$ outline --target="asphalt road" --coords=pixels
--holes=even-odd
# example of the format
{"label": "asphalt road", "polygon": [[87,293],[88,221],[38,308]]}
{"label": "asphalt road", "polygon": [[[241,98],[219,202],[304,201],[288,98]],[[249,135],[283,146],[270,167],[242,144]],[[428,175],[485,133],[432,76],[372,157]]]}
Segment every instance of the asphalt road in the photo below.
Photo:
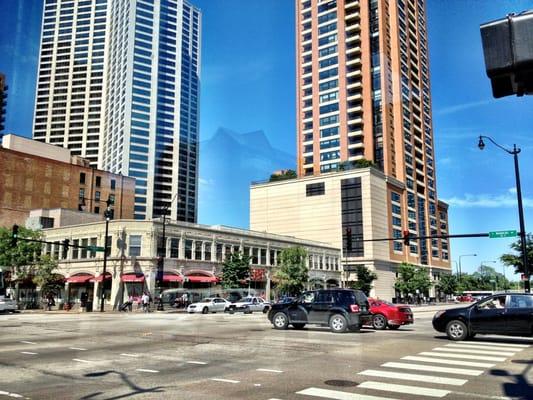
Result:
{"label": "asphalt road", "polygon": [[29,314],[0,315],[0,398],[51,399],[197,399],[298,400],[315,399],[362,400],[395,399],[404,400],[434,398],[480,400],[533,399],[533,339],[522,339],[484,336],[465,343],[452,343],[431,328],[432,311],[415,313],[416,324],[396,331],[364,329],[359,333],[332,334],[326,328],[310,327],[300,331],[294,330],[278,331],[273,329],[263,314],[223,314],[197,315],[162,313],[143,313]]}

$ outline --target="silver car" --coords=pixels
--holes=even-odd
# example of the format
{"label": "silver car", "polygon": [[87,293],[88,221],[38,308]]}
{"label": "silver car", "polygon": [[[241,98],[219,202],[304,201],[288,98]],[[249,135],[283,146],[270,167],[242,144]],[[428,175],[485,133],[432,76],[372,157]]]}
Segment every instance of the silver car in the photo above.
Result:
{"label": "silver car", "polygon": [[226,310],[230,313],[238,312],[240,311],[246,313],[251,313],[255,311],[259,311],[265,313],[270,309],[270,303],[266,302],[260,297],[249,296],[229,305]]}
{"label": "silver car", "polygon": [[206,298],[196,303],[190,304],[187,308],[187,312],[192,314],[193,313],[200,313],[205,314],[209,313],[224,312],[225,308],[231,303],[225,299],[217,297],[210,298]]}
{"label": "silver car", "polygon": [[17,308],[17,301],[13,300],[8,297],[0,296],[0,312],[15,312]]}

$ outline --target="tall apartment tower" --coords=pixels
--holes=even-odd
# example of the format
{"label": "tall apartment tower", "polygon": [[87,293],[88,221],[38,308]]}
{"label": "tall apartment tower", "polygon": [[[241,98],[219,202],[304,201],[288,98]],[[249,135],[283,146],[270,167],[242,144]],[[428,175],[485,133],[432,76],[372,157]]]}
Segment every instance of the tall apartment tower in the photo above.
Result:
{"label": "tall apartment tower", "polygon": [[136,178],[135,219],[147,219],[159,217],[164,212],[174,219],[196,223],[197,208],[200,48],[201,15],[199,10],[185,0],[45,0],[33,135],[34,139],[71,149],[73,154],[89,159],[93,167]]}
{"label": "tall apartment tower", "polygon": [[[369,160],[387,176],[401,182],[405,188],[400,192],[391,191],[389,195],[391,221],[389,233],[400,239],[408,229],[413,236],[445,233],[447,229],[447,204],[437,201],[425,4],[425,0],[295,0],[297,28],[297,170],[299,176],[317,175],[348,168],[350,163],[363,158]],[[430,241],[413,241],[406,252],[417,257],[417,263],[430,265],[433,258],[442,265],[449,264],[448,241],[435,239]],[[391,254],[404,251],[400,240],[391,244]]]}

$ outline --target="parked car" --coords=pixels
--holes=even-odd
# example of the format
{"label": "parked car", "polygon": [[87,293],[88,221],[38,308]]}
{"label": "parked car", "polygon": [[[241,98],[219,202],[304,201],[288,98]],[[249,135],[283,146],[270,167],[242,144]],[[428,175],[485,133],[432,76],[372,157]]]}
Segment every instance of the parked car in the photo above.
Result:
{"label": "parked car", "polygon": [[433,317],[433,326],[435,330],[446,333],[449,339],[457,341],[471,338],[478,334],[493,334],[515,336],[533,336],[533,294],[521,293],[503,293],[487,297],[467,307],[438,311]]}
{"label": "parked car", "polygon": [[456,297],[456,301],[461,302],[473,302],[474,300],[474,298],[470,295],[460,295]]}
{"label": "parked car", "polygon": [[392,329],[397,329],[403,325],[412,324],[414,320],[412,311],[410,307],[406,305],[398,305],[382,300],[369,298],[370,311],[372,315],[367,319],[365,324],[372,325],[374,329],[383,330],[387,328]]}
{"label": "parked car", "polygon": [[0,312],[15,312],[17,309],[17,301],[13,300],[6,296],[0,296]]}
{"label": "parked car", "polygon": [[277,303],[272,305],[268,313],[268,318],[273,325],[275,329],[286,329],[290,323],[295,329],[302,329],[307,324],[329,326],[332,332],[341,333],[348,330],[357,331],[361,328],[363,317],[369,314],[369,304],[366,296],[361,290],[347,289],[322,289],[318,290],[305,292],[297,299],[289,303]]}
{"label": "parked car", "polygon": [[245,313],[252,313],[255,311],[260,311],[264,313],[268,312],[270,308],[270,304],[260,297],[248,296],[236,302],[228,304],[225,311],[232,313],[241,311]]}
{"label": "parked car", "polygon": [[198,302],[190,304],[187,308],[187,313],[200,313],[205,314],[209,313],[224,312],[227,305],[232,304],[225,299],[217,297],[212,297],[210,298],[206,298]]}

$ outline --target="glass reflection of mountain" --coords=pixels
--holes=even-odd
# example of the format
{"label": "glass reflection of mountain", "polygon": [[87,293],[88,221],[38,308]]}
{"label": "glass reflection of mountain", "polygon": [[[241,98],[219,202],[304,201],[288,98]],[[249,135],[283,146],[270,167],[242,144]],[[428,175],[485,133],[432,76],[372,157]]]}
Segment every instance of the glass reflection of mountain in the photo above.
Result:
{"label": "glass reflection of mountain", "polygon": [[294,156],[272,147],[263,131],[256,131],[240,134],[224,128],[219,128],[213,137],[201,143],[200,148],[200,170],[198,203],[199,211],[199,223],[206,224],[219,224],[245,228],[249,228],[249,188],[252,181],[267,180],[275,170],[294,168],[295,162]]}

